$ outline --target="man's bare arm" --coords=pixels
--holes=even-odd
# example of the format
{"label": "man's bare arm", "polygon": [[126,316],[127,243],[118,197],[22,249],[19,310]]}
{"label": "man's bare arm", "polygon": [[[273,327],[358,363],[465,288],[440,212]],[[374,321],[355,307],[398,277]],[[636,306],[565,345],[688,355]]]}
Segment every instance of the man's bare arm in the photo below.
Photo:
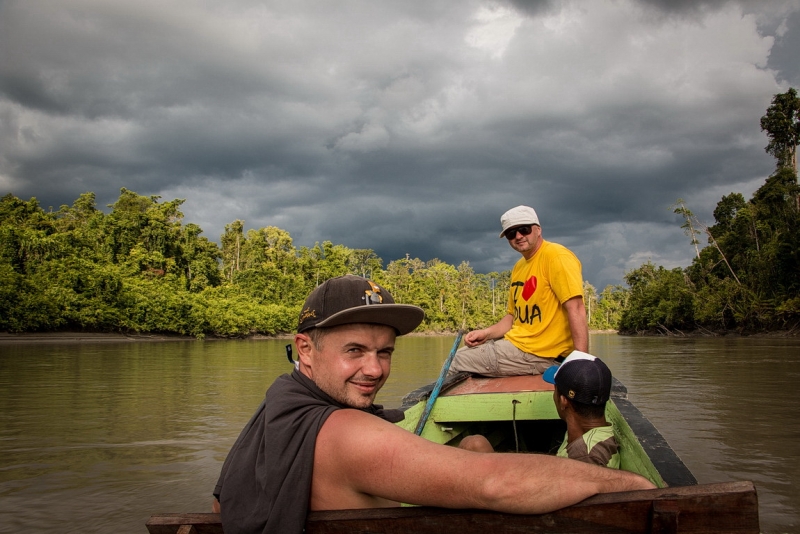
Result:
{"label": "man's bare arm", "polygon": [[578,296],[567,300],[563,305],[567,312],[570,329],[575,349],[584,352],[588,352],[588,342],[589,338],[588,325],[585,306],[582,297]]}
{"label": "man's bare arm", "polygon": [[385,421],[357,410],[339,410],[330,416],[319,433],[315,457],[311,505],[315,510],[373,506],[376,498],[413,504],[457,508],[477,508],[516,513],[543,513],[571,505],[597,493],[654,488],[653,484],[638,475],[547,455],[498,453],[484,454],[432,443]]}

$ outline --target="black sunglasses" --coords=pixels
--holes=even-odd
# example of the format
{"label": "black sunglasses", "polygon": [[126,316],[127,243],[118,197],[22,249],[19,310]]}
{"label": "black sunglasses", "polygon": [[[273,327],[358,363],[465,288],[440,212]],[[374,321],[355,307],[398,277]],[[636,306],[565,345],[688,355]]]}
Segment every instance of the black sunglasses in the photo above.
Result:
{"label": "black sunglasses", "polygon": [[525,236],[529,235],[532,231],[532,225],[525,225],[521,226],[510,228],[504,232],[504,235],[508,241],[515,239],[518,231],[521,235]]}

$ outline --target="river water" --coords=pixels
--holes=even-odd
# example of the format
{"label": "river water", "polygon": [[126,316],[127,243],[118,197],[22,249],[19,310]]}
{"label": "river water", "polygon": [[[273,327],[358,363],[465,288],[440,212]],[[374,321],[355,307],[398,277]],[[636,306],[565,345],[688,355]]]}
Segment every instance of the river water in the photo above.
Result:
{"label": "river water", "polygon": [[[283,349],[289,340],[242,340],[234,341],[106,342],[84,343],[0,343],[0,533],[79,532],[147,532],[144,524],[152,512],[210,512],[211,493],[226,453],[274,378],[291,369]],[[628,387],[630,400],[654,423],[701,483],[752,480],[758,489],[762,533],[800,532],[800,426],[795,395],[800,389],[800,338],[636,338],[605,334],[591,336],[590,350],[605,360],[616,376]],[[453,342],[453,337],[400,337],[392,374],[377,401],[393,408],[399,405],[404,394],[436,379]]]}

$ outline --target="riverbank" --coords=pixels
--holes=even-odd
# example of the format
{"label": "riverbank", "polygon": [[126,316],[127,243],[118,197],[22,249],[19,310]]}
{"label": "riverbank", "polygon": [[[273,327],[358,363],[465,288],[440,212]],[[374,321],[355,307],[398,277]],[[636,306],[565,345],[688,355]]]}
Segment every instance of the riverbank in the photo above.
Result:
{"label": "riverbank", "polygon": [[758,331],[720,330],[697,329],[684,331],[676,329],[671,330],[663,329],[656,329],[644,331],[623,331],[615,332],[622,336],[639,337],[667,337],[676,338],[685,337],[689,338],[704,337],[747,337],[762,338],[766,337],[785,338],[800,337],[800,325],[796,325],[790,328],[779,330]]}
{"label": "riverbank", "polygon": [[[229,338],[209,336],[198,338],[193,336],[173,334],[123,333],[83,332],[36,332],[14,333],[0,332],[0,345],[12,343],[88,343],[119,342],[150,342],[191,341],[198,340],[211,341],[231,339],[248,339],[252,340],[267,339],[292,339],[295,334],[288,334],[268,335],[256,334],[239,338]],[[406,336],[420,337],[455,336],[455,332],[413,332]],[[616,334],[617,330],[590,330],[590,334]]]}
{"label": "riverbank", "polygon": [[[215,341],[231,339],[265,340],[270,339],[292,339],[294,334],[265,335],[259,334],[252,335],[241,338],[229,338],[209,336],[198,338],[192,336],[173,334],[125,333],[82,332],[50,332],[12,333],[0,332],[0,344],[29,343],[95,343],[118,342],[158,342],[181,341]],[[726,332],[710,332],[706,330],[699,330],[687,332],[673,332],[621,333],[616,330],[590,330],[590,334],[601,335],[619,335],[635,337],[768,337],[788,338],[800,336],[800,329],[794,328],[787,330],[754,333]],[[420,337],[453,336],[453,332],[412,332],[406,336]]]}
{"label": "riverbank", "polygon": [[181,341],[197,339],[191,336],[151,334],[94,333],[78,332],[36,332],[34,333],[0,333],[0,344],[9,343],[80,343],[123,342],[146,342]]}

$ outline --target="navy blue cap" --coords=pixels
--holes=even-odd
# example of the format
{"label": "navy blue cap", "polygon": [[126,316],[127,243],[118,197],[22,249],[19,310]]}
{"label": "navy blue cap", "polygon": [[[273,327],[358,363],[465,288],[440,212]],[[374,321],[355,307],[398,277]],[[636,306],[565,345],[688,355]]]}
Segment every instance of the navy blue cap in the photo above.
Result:
{"label": "navy blue cap", "polygon": [[555,365],[547,369],[543,375],[543,380],[556,386],[561,393],[571,400],[585,404],[600,405],[606,403],[610,396],[612,377],[610,370],[599,358],[580,351],[574,351],[559,365]]}

